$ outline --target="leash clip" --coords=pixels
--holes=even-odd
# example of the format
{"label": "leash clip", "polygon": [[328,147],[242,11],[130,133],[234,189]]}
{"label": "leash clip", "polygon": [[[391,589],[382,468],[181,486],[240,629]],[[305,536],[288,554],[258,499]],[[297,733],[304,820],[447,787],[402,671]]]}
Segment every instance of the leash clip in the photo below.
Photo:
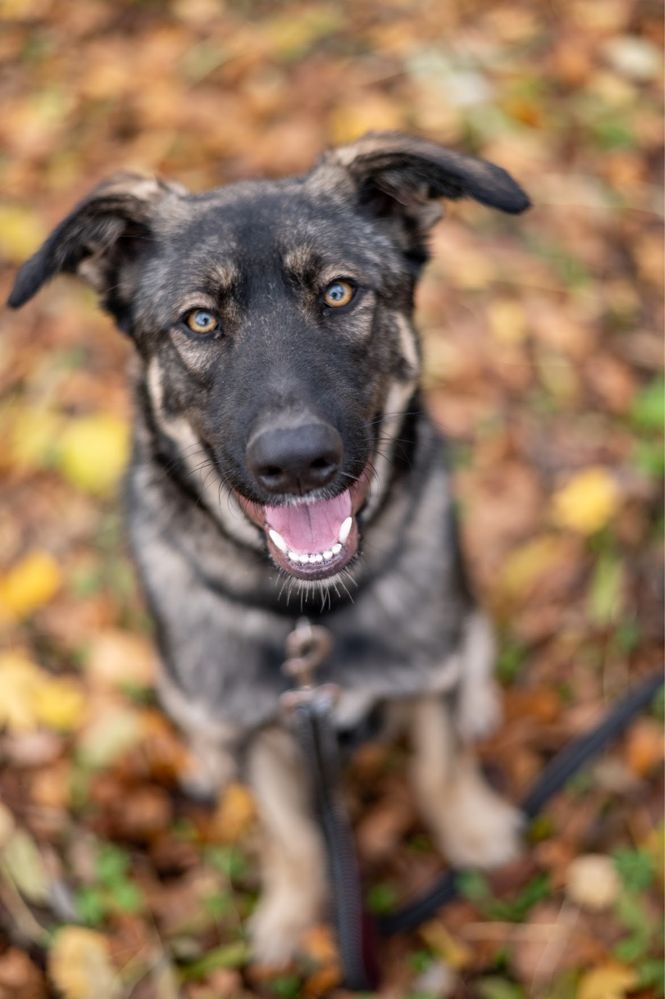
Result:
{"label": "leash clip", "polygon": [[285,646],[286,658],[282,666],[282,672],[293,681],[295,688],[286,691],[281,695],[280,704],[289,713],[302,706],[312,705],[321,710],[329,710],[339,697],[339,687],[335,684],[330,683],[315,685],[315,675],[317,670],[325,661],[332,650],[333,643],[331,634],[327,628],[319,625],[312,625],[308,618],[302,616],[287,637]]}

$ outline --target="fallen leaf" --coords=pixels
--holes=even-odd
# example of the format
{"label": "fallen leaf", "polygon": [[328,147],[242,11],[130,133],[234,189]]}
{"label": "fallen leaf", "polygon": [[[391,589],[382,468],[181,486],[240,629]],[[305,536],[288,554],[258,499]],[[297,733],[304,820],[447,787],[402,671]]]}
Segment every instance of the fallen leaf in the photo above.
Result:
{"label": "fallen leaf", "polygon": [[582,908],[592,911],[599,911],[609,908],[615,901],[620,891],[620,881],[613,860],[609,856],[600,854],[584,854],[575,858],[569,865],[566,877],[566,890],[570,899]]}
{"label": "fallen leaf", "polygon": [[24,556],[7,574],[0,584],[0,615],[5,614],[15,618],[27,617],[38,608],[51,600],[61,586],[62,580],[61,571],[55,559],[49,553],[42,551],[33,551]]}
{"label": "fallen leaf", "polygon": [[366,94],[361,102],[350,103],[346,101],[332,112],[329,121],[329,130],[332,142],[341,144],[353,141],[369,130],[383,130],[398,129],[403,123],[401,110],[392,102],[380,94]]}
{"label": "fallen leaf", "polygon": [[86,764],[94,768],[103,768],[109,765],[131,748],[141,739],[143,732],[140,719],[135,711],[127,707],[121,706],[111,707],[107,706],[102,714],[92,719],[81,734],[79,741],[79,751]]}
{"label": "fallen leaf", "polygon": [[220,839],[224,842],[236,842],[244,836],[255,820],[256,812],[254,801],[248,789],[242,784],[234,782],[226,787],[216,810],[213,820],[213,827]]}
{"label": "fallen leaf", "polygon": [[593,467],[578,473],[554,495],[552,502],[552,516],[555,523],[583,534],[592,534],[606,525],[617,511],[619,504],[619,493],[615,480],[607,469],[600,467]]}
{"label": "fallen leaf", "polygon": [[92,681],[104,686],[119,687],[125,686],[144,687],[150,686],[154,679],[155,653],[152,645],[145,637],[116,629],[106,629],[93,637],[87,657],[86,672]]}
{"label": "fallen leaf", "polygon": [[89,929],[72,926],[66,926],[58,931],[54,939],[49,955],[48,966],[50,977],[66,999],[113,999],[120,994],[120,984],[110,960],[107,942],[101,934]]}
{"label": "fallen leaf", "polygon": [[550,535],[544,535],[533,539],[513,551],[505,561],[500,578],[500,589],[510,596],[516,597],[525,595],[540,576],[546,572],[560,559],[561,545],[559,539]]}
{"label": "fallen leaf", "polygon": [[39,679],[35,667],[21,652],[9,652],[0,653],[0,725],[8,727],[10,731],[27,731],[35,726],[34,703],[34,693]]}
{"label": "fallen leaf", "polygon": [[0,958],[0,995],[5,999],[47,999],[46,985],[38,969],[24,952],[16,948],[9,948]]}
{"label": "fallen leaf", "polygon": [[454,969],[459,970],[468,966],[472,960],[472,952],[469,946],[453,936],[444,926],[442,922],[433,920],[421,927],[420,934],[428,945],[444,963]]}
{"label": "fallen leaf", "polygon": [[76,486],[92,493],[104,495],[110,493],[116,486],[125,466],[128,457],[129,437],[127,424],[109,413],[100,413],[71,420],[62,433],[58,448],[57,465],[66,478]]}
{"label": "fallen leaf", "polygon": [[35,691],[34,710],[36,719],[47,727],[60,731],[70,731],[78,727],[84,719],[86,710],[86,697],[80,684],[70,678],[56,678],[44,677],[38,685]]}
{"label": "fallen leaf", "polygon": [[0,725],[5,724],[12,733],[29,731],[41,725],[64,731],[72,730],[82,722],[85,710],[85,699],[81,687],[72,679],[49,676],[21,652],[6,652],[0,654]]}
{"label": "fallen leaf", "polygon": [[41,854],[33,838],[23,829],[16,827],[4,845],[2,855],[2,867],[9,876],[19,892],[32,902],[38,904],[47,902],[49,895],[49,880]]}
{"label": "fallen leaf", "polygon": [[621,965],[608,963],[588,971],[582,975],[578,986],[577,999],[622,999],[637,985],[637,974],[634,969]]}
{"label": "fallen leaf", "polygon": [[626,744],[626,757],[628,765],[633,773],[640,777],[644,777],[658,764],[662,762],[665,748],[661,723],[652,718],[643,718],[637,720],[628,733]]}
{"label": "fallen leaf", "polygon": [[487,313],[487,317],[491,333],[499,342],[505,344],[518,343],[524,340],[527,334],[526,318],[523,306],[517,301],[510,299],[498,299],[490,304]]}
{"label": "fallen leaf", "polygon": [[41,221],[30,208],[14,205],[0,205],[0,255],[12,263],[21,263],[33,253],[46,236],[46,231]]}

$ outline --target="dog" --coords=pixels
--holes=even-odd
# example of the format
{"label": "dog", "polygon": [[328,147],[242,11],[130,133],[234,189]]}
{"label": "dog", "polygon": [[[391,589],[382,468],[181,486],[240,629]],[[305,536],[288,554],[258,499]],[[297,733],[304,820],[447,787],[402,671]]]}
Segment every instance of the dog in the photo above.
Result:
{"label": "dog", "polygon": [[376,712],[411,740],[411,776],[418,804],[436,843],[453,865],[490,867],[510,860],[519,851],[520,815],[487,785],[474,758],[471,742],[495,724],[500,710],[493,678],[493,630],[471,595],[460,556],[443,441],[423,407],[419,391],[420,350],[412,319],[415,286],[428,258],[428,233],[441,214],[438,200],[468,197],[503,212],[520,213],[530,204],[520,185],[496,165],[400,133],[371,133],[350,144],[331,149],[304,175],[269,181],[246,181],[194,195],[176,184],[125,173],[101,183],[63,220],[18,275],[8,304],[19,308],[58,272],[78,274],[98,291],[103,306],[135,346],[133,453],[125,486],[130,541],[156,632],[161,665],[159,687],[165,709],[182,729],[192,749],[191,788],[219,790],[240,769],[253,791],[266,837],[261,857],[263,894],[250,926],[256,960],[273,965],[290,961],[305,930],[320,918],[326,901],[325,857],[297,747],[279,712],[286,638],[301,614],[329,628],[334,644],[316,679],[334,682],[342,690],[333,717],[342,737]]}

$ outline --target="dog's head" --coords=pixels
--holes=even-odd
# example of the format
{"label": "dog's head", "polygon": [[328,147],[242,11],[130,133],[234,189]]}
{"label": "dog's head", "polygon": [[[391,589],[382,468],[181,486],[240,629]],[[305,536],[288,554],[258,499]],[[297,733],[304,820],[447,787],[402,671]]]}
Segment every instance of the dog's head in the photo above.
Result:
{"label": "dog's head", "polygon": [[380,488],[375,475],[396,435],[418,379],[419,354],[410,319],[415,281],[427,257],[427,233],[440,214],[434,199],[468,197],[508,213],[522,212],[530,203],[521,188],[499,167],[414,138],[382,132],[328,152],[308,174],[280,181],[240,183],[196,196],[175,185],[130,174],[118,175],[101,184],[62,222],[20,272],[8,303],[17,308],[33,296],[43,283],[60,272],[78,273],[94,286],[121,329],[131,336],[145,365],[145,385],[157,425],[178,447],[178,459],[193,476],[212,473],[232,492],[257,538],[263,537],[274,562],[291,575],[306,580],[332,580],[355,556],[359,543],[358,514]]}

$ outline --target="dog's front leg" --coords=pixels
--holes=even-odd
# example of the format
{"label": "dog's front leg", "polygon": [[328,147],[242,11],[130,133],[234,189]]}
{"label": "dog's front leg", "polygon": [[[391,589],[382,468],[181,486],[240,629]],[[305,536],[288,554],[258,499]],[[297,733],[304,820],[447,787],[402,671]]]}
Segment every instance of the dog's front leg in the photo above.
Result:
{"label": "dog's front leg", "polygon": [[264,840],[261,859],[262,865],[263,896],[250,924],[255,957],[261,964],[279,965],[288,962],[296,950],[303,932],[321,917],[326,889],[325,871],[326,865],[322,840],[311,810],[306,778],[298,748],[290,734],[283,729],[271,728],[260,733],[250,745],[247,762],[247,773],[263,826]]}
{"label": "dog's front leg", "polygon": [[519,811],[505,801],[489,787],[471,750],[460,745],[451,716],[450,710],[440,697],[432,696],[413,701],[407,713],[413,751],[411,775],[420,810],[439,848],[454,866],[496,867],[512,859],[519,853],[521,818]]}

